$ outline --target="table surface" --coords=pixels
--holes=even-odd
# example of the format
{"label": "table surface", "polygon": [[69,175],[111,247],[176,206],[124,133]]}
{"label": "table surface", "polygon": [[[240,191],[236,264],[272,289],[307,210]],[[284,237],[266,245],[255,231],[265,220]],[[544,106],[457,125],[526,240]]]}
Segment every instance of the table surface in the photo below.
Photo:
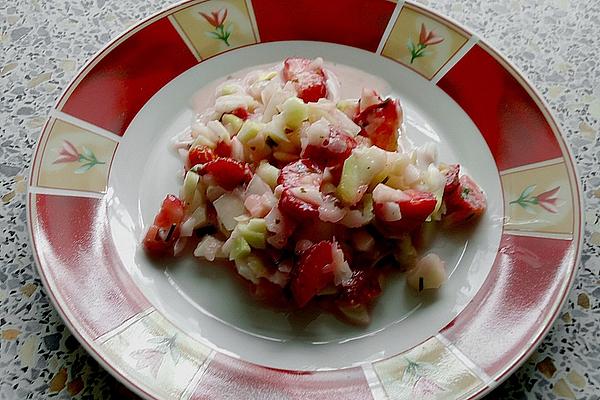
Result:
{"label": "table surface", "polygon": [[[35,268],[26,227],[26,177],[33,149],[50,108],[59,94],[89,57],[129,26],[169,4],[167,0],[142,1],[130,0],[12,0],[0,2],[0,360],[0,399],[87,398],[99,399],[128,397],[126,390],[100,367],[81,347],[65,327],[44,291]],[[576,159],[584,190],[586,227],[583,253],[574,287],[560,315],[549,334],[527,362],[489,397],[507,399],[600,399],[600,175],[600,148],[598,134],[600,122],[600,9],[596,1],[564,0],[533,1],[529,0],[437,0],[420,2],[468,26],[509,58],[538,88],[556,115]]]}

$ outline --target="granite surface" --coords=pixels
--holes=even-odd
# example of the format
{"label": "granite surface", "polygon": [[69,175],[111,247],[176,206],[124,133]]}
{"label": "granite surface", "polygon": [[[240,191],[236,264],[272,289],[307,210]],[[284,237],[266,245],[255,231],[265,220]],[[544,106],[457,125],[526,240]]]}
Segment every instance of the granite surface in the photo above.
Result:
{"label": "granite surface", "polygon": [[[168,0],[141,1],[131,0],[4,0],[0,5],[0,399],[42,399],[51,398],[100,399],[129,397],[126,390],[103,370],[80,346],[65,327],[47,297],[34,266],[26,225],[25,203],[26,177],[33,148],[48,113],[58,95],[88,58],[115,36],[142,18],[168,5]],[[430,0],[421,2],[468,26],[514,62],[541,92],[556,115],[576,159],[584,190],[586,230],[582,257],[573,291],[549,334],[527,362],[489,397],[507,399],[600,399],[600,141],[598,133],[600,122],[600,9],[596,1],[562,0],[533,1],[529,0]]]}

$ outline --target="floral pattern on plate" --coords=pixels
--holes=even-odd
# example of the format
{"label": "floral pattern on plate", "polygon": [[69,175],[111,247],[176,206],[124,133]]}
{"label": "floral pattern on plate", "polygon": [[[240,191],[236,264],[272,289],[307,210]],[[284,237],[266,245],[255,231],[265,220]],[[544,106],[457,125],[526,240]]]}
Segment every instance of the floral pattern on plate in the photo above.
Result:
{"label": "floral pattern on plate", "polygon": [[203,59],[211,57],[228,50],[256,43],[257,39],[252,24],[248,8],[243,0],[231,0],[227,1],[211,0],[187,7],[173,14],[174,21],[192,47],[199,59]]}
{"label": "floral pattern on plate", "polygon": [[153,387],[160,399],[179,399],[186,390],[193,378],[203,366],[212,350],[181,332],[157,312],[153,310],[146,315],[142,314],[135,322],[125,322],[122,327],[115,329],[113,335],[104,340],[102,345],[111,356],[120,360],[119,364],[126,369],[126,374],[141,382],[145,382],[148,387]]}
{"label": "floral pattern on plate", "polygon": [[116,142],[64,121],[56,119],[50,123],[50,128],[40,161],[40,169],[37,178],[37,185],[44,187],[98,192],[102,193],[106,191],[110,165],[117,146]]}
{"label": "floral pattern on plate", "polygon": [[526,166],[503,173],[501,178],[505,197],[505,227],[507,231],[524,231],[557,234],[573,234],[573,210],[571,190],[567,170],[562,159],[558,159],[549,163],[542,163],[542,166]]}
{"label": "floral pattern on plate", "polygon": [[432,78],[468,40],[466,34],[450,27],[433,16],[426,13],[415,7],[408,5],[404,5],[383,48],[382,55],[399,62],[414,70],[428,79]]}
{"label": "floral pattern on plate", "polygon": [[436,338],[431,338],[405,353],[373,364],[375,370],[389,398],[396,399],[437,399],[458,398],[479,389],[482,382],[473,372]]}

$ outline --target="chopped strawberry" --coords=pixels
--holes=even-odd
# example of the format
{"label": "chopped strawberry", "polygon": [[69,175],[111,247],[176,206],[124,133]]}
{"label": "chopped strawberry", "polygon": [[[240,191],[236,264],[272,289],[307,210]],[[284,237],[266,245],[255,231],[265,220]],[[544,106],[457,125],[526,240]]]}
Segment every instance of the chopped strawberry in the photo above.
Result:
{"label": "chopped strawberry", "polygon": [[198,145],[193,147],[189,150],[188,157],[190,168],[198,164],[203,164],[213,160],[216,158],[214,151],[210,147],[202,145]]}
{"label": "chopped strawberry", "polygon": [[318,206],[312,204],[298,198],[293,194],[289,188],[285,188],[281,194],[278,205],[280,212],[295,220],[300,221],[314,219],[318,218],[319,214],[318,210]]}
{"label": "chopped strawberry", "polygon": [[482,215],[486,208],[486,201],[484,193],[474,181],[468,175],[462,175],[459,180],[459,184],[457,188],[444,196],[446,207],[446,214],[443,221],[448,225],[456,225],[464,223],[476,218]]}
{"label": "chopped strawberry", "polygon": [[174,245],[179,236],[179,226],[182,221],[184,213],[184,206],[182,201],[174,195],[169,194],[164,199],[160,210],[156,216],[153,223],[148,230],[143,241],[144,248],[149,254],[154,256],[173,255]]}
{"label": "chopped strawberry", "polygon": [[258,284],[252,284],[250,288],[250,292],[253,297],[269,306],[277,308],[283,308],[289,305],[290,302],[286,296],[282,287],[263,278],[260,278]]}
{"label": "chopped strawberry", "polygon": [[215,155],[219,157],[231,157],[231,145],[224,142],[225,141],[220,141],[217,145],[214,151]]}
{"label": "chopped strawberry", "polygon": [[354,122],[358,124],[362,129],[360,134],[367,137],[371,140],[372,144],[388,151],[397,151],[398,142],[398,132],[402,119],[402,111],[398,100],[389,98],[380,103],[369,106],[354,118]]}
{"label": "chopped strawberry", "polygon": [[448,169],[445,173],[445,180],[444,195],[447,195],[455,190],[459,185],[459,176],[460,168],[459,164],[449,165]]}
{"label": "chopped strawberry", "polygon": [[319,188],[322,180],[322,169],[316,164],[310,160],[306,159],[301,159],[297,161],[289,164],[281,169],[277,182],[285,187],[296,187],[305,184],[310,184]]}
{"label": "chopped strawberry", "polygon": [[303,58],[289,58],[284,61],[283,76],[284,80],[293,82],[300,98],[305,102],[316,102],[318,99],[327,97],[326,77],[322,67],[314,66],[312,60]]}
{"label": "chopped strawberry", "polygon": [[294,267],[291,285],[291,289],[294,300],[299,307],[303,307],[315,296],[333,282],[334,275],[332,269],[328,268],[333,261],[333,243],[329,241],[322,241],[313,245],[302,253],[298,262]]}
{"label": "chopped strawberry", "polygon": [[205,164],[199,173],[204,174],[211,174],[214,178],[218,185],[227,190],[232,190],[237,186],[251,179],[252,174],[247,164],[230,158],[219,157]]}
{"label": "chopped strawberry", "polygon": [[154,224],[161,228],[167,228],[174,224],[180,223],[183,218],[184,212],[184,204],[179,198],[172,194],[168,194],[163,201],[159,212],[156,216],[154,220]]}
{"label": "chopped strawberry", "polygon": [[343,285],[337,299],[338,303],[345,306],[349,306],[364,305],[370,303],[375,298],[381,294],[381,289],[378,278],[378,273],[373,269],[368,270],[354,270],[350,279],[350,280]]}
{"label": "chopped strawberry", "polygon": [[233,115],[243,120],[246,120],[249,116],[250,115],[247,109],[240,107],[230,112],[233,114]]}
{"label": "chopped strawberry", "polygon": [[397,202],[400,208],[401,219],[394,221],[385,221],[384,210],[384,203],[374,203],[374,212],[376,217],[385,231],[384,233],[395,234],[412,231],[419,227],[435,209],[436,203],[436,198],[432,193],[413,190],[407,190],[403,192],[410,197],[409,199]]}
{"label": "chopped strawberry", "polygon": [[350,156],[352,149],[357,146],[357,142],[352,136],[348,135],[337,128],[331,125],[329,135],[321,145],[308,144],[301,155],[301,157],[313,160],[323,167],[330,167],[342,164]]}

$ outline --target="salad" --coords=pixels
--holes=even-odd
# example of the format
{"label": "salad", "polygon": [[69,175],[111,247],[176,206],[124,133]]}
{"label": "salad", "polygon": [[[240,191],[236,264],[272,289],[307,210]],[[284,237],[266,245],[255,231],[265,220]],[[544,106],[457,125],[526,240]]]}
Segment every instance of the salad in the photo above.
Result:
{"label": "salad", "polygon": [[460,166],[438,163],[436,146],[432,142],[416,148],[403,139],[403,112],[399,99],[383,97],[374,90],[366,88],[353,99],[339,99],[339,82],[334,73],[324,66],[322,59],[289,58],[275,66],[250,72],[242,79],[231,79],[217,86],[212,105],[196,115],[190,129],[173,140],[183,162],[184,175],[180,195],[168,194],[143,240],[144,249],[152,256],[176,256],[188,245],[194,244],[194,256],[208,260],[229,260],[237,273],[247,281],[255,297],[277,307],[300,308],[313,303],[357,323],[368,323],[370,307],[381,292],[381,285],[386,275],[392,270],[405,271],[408,285],[418,291],[439,288],[447,278],[444,261],[434,253],[420,254],[417,244],[423,230],[432,226],[443,229],[473,222],[486,210],[484,193],[468,175],[461,175]]}

